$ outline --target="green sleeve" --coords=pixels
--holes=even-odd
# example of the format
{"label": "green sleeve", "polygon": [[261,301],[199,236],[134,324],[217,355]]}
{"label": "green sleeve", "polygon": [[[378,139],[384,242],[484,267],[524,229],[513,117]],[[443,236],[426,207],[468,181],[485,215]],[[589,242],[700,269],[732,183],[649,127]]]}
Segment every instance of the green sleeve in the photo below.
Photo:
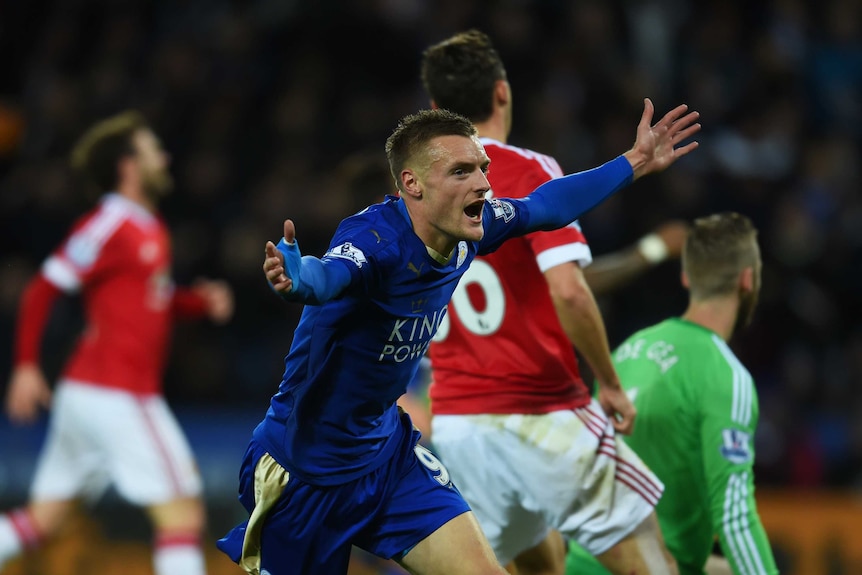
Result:
{"label": "green sleeve", "polygon": [[703,460],[712,527],[719,538],[724,553],[731,565],[735,575],[773,575],[778,573],[767,536],[758,515],[754,493],[754,434],[757,423],[758,408],[756,391],[749,373],[727,349],[725,357],[727,364],[718,366],[712,371],[714,376],[701,390],[701,433]]}

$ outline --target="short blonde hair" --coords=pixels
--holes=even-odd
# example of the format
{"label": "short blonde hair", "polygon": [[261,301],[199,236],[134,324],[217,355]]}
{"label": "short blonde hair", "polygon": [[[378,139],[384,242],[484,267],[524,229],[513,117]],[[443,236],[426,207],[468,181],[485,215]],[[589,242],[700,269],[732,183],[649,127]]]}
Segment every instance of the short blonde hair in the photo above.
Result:
{"label": "short blonde hair", "polygon": [[684,245],[682,257],[682,268],[688,278],[690,295],[694,299],[701,300],[733,293],[737,286],[737,279],[742,270],[748,267],[756,268],[761,260],[757,240],[757,230],[749,218],[734,212],[723,212],[695,220]]}

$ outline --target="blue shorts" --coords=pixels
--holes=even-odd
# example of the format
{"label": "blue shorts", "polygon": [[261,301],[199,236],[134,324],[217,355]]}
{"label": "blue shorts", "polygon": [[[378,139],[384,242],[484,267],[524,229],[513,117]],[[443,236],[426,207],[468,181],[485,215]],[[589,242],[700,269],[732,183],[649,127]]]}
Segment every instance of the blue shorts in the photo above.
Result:
{"label": "blue shorts", "polygon": [[[404,440],[393,458],[381,467],[351,482],[334,486],[316,486],[290,476],[278,500],[265,517],[260,538],[260,572],[273,575],[346,574],[352,545],[385,559],[400,559],[417,544],[453,518],[471,510],[449,478],[448,472],[430,451],[418,444],[419,432],[414,430],[404,434]],[[251,515],[255,505],[254,478],[257,462],[267,452],[253,440],[245,453],[240,475],[240,500]],[[239,562],[248,521],[244,521],[216,543],[234,562]]]}

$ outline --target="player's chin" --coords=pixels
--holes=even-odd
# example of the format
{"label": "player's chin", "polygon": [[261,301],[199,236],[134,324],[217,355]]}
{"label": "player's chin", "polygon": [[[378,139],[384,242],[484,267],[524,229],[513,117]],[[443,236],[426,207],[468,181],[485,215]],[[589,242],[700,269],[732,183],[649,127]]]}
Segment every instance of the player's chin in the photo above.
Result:
{"label": "player's chin", "polygon": [[471,223],[462,227],[462,232],[461,236],[464,240],[477,242],[481,241],[484,236],[484,230],[480,221],[477,223]]}

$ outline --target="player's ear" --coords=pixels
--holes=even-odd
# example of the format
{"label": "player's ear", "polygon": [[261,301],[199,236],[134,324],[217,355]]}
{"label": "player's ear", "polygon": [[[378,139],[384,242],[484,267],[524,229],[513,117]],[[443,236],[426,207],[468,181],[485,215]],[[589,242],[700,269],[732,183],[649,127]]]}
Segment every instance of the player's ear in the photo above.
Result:
{"label": "player's ear", "polygon": [[499,106],[505,106],[511,101],[511,93],[509,83],[505,80],[498,80],[495,82],[493,95],[495,104]]}
{"label": "player's ear", "polygon": [[440,108],[439,107],[437,103],[432,99],[430,102],[430,106],[432,110],[436,110]]}
{"label": "player's ear", "polygon": [[687,275],[684,270],[680,272],[680,280],[682,285],[685,289],[689,289],[690,285],[688,276]]}
{"label": "player's ear", "polygon": [[400,172],[401,181],[401,185],[400,189],[402,194],[417,199],[421,198],[421,187],[417,176],[412,169],[405,169]]}
{"label": "player's ear", "polygon": [[744,293],[749,293],[754,291],[754,271],[753,267],[748,267],[744,268],[740,273],[739,278],[739,286],[740,290]]}

